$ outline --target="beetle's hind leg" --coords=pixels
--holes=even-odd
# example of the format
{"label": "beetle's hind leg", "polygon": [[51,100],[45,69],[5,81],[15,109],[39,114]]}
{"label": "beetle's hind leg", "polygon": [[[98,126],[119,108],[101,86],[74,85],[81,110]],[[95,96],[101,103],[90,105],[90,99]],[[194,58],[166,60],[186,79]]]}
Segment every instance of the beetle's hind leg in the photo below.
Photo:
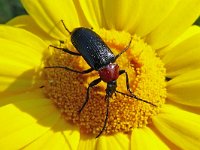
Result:
{"label": "beetle's hind leg", "polygon": [[[64,52],[68,53],[72,55],[81,56],[81,54],[79,53],[74,52],[69,50],[70,49],[58,47],[51,45],[48,46],[51,47],[64,51],[62,52]],[[68,30],[68,29],[65,24],[63,20],[61,20],[62,23],[65,29],[65,31],[66,29],[71,36],[71,34],[72,32]],[[65,43],[64,42],[64,41],[60,40],[60,45]]]}
{"label": "beetle's hind leg", "polygon": [[52,47],[63,51],[64,52],[68,53],[72,55],[81,56],[81,54],[79,53],[73,52],[66,48],[57,47],[52,45],[49,45],[49,47]]}

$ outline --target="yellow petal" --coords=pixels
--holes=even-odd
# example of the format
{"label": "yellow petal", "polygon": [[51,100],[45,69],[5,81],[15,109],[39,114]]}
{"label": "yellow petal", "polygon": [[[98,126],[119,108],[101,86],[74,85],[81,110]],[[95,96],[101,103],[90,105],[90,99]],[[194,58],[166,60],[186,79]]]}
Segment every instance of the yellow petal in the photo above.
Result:
{"label": "yellow petal", "polygon": [[[56,139],[54,138],[56,138],[56,134],[58,138],[59,134],[58,136],[57,133],[54,133],[54,131],[50,129],[49,130],[35,140],[29,144],[25,147],[22,149],[29,150],[46,149],[66,149],[68,148],[69,150],[68,146],[67,148],[64,148],[63,144],[62,146],[63,143],[60,143],[63,141],[63,137],[60,136],[59,139],[59,141]],[[55,140],[56,140],[56,143],[55,141],[51,141],[52,139]],[[65,145],[66,146],[67,146],[66,142]],[[61,145],[59,145],[57,144],[61,144]],[[50,142],[52,143],[49,143]]]}
{"label": "yellow petal", "polygon": [[166,144],[162,142],[156,134],[149,128],[145,127],[146,128],[136,128],[132,131],[131,138],[131,149],[134,150],[169,150],[169,149]]}
{"label": "yellow petal", "polygon": [[[170,1],[168,0],[151,0],[151,2],[148,1],[150,0],[141,0],[140,2],[139,0],[139,5],[136,7],[139,7],[138,18],[137,22],[139,22],[133,31],[133,28],[131,33],[135,33],[138,35],[143,37],[144,36],[151,32],[154,29],[162,22],[171,11],[173,9],[177,2],[177,0]],[[134,12],[133,14],[132,12],[131,15],[135,16]],[[126,14],[129,16],[130,16],[130,14]]]}
{"label": "yellow petal", "polygon": [[[42,39],[46,41],[47,42],[52,41],[53,39],[53,38],[40,28],[32,18],[28,15],[21,15],[23,16],[18,16],[14,18],[8,22],[7,21],[7,25],[9,25],[24,29],[31,32],[32,33],[33,33],[38,36]],[[49,42],[48,44],[50,44]]]}
{"label": "yellow petal", "polygon": [[80,138],[80,133],[79,129],[76,125],[68,123],[63,118],[59,120],[58,125],[59,126],[55,126],[53,130],[58,131],[62,134],[66,142],[64,143],[68,145],[69,148],[70,146],[70,149],[75,150],[77,150],[79,144]]}
{"label": "yellow petal", "polygon": [[96,146],[97,139],[96,141],[95,137],[93,137],[85,135],[81,135],[80,141],[79,142],[78,149],[76,150],[95,150]]}
{"label": "yellow petal", "polygon": [[[73,125],[69,125],[63,118],[60,118],[54,126],[50,129],[43,135],[27,146],[23,149],[31,150],[29,149],[47,149],[47,150],[51,149],[66,150],[77,150],[77,148],[79,140],[79,134],[77,130]],[[66,132],[71,133],[69,134],[65,134]]]}
{"label": "yellow petal", "polygon": [[79,150],[85,149],[90,150],[95,150],[93,149],[100,150],[108,150],[112,149],[119,150],[123,150],[130,149],[130,142],[129,138],[127,134],[126,134],[119,133],[114,135],[108,136],[100,136],[100,137],[96,139],[94,136],[90,136],[82,135],[80,141],[78,149]]}
{"label": "yellow petal", "polygon": [[195,69],[199,69],[200,67],[200,60],[199,62],[200,54],[200,33],[198,34],[196,34],[193,36],[180,43],[174,47],[164,56],[163,56],[162,60],[165,64],[165,66],[167,70],[167,76],[169,77],[173,77],[184,73]]}
{"label": "yellow petal", "polygon": [[[101,1],[97,0],[87,1],[89,0],[81,0],[80,3],[81,9],[85,16],[84,17],[86,18],[90,25],[90,27],[95,28],[104,27],[105,25],[105,20],[103,14],[103,10],[102,6]],[[80,11],[79,16],[81,13]]]}
{"label": "yellow petal", "polygon": [[[18,53],[14,53],[15,55],[20,55],[20,53],[29,54],[29,56],[30,58],[33,52],[34,56],[32,59],[38,55],[38,57],[42,55],[47,47],[46,43],[37,36],[29,32],[22,29],[12,27],[4,25],[0,25],[0,39],[5,40],[18,44],[23,45],[21,46],[26,46],[26,48],[30,48],[29,49],[21,51],[17,50],[19,51],[19,54]],[[10,45],[7,45],[2,42],[1,41],[1,45],[3,46],[3,49],[1,49],[1,53],[6,53],[6,49],[4,48],[11,47]],[[14,48],[13,50],[15,50]]]}
{"label": "yellow petal", "polygon": [[101,137],[96,140],[98,140],[96,146],[96,150],[112,150],[110,149],[119,150],[126,150],[130,149],[130,142],[129,138],[127,134],[119,133],[114,135],[108,136],[101,136]]}
{"label": "yellow petal", "polygon": [[162,109],[160,114],[157,116],[153,118],[153,122],[157,129],[168,139],[173,143],[182,149],[189,150],[198,150],[200,146],[200,116],[196,114],[182,110],[173,106],[167,105],[165,105]]}
{"label": "yellow petal", "polygon": [[126,30],[134,29],[136,25],[137,23],[138,25],[137,19],[139,14],[138,13],[138,12],[140,8],[138,7],[139,5],[139,1],[135,0],[134,1],[126,0],[116,0],[118,1],[110,0],[103,0],[101,6],[102,4],[105,19],[106,23],[106,27],[109,29]]}
{"label": "yellow petal", "polygon": [[0,74],[0,93],[1,91],[0,98],[16,95],[14,94],[22,93],[28,90],[30,90],[41,87],[43,82],[41,80],[37,80],[37,84],[36,81],[33,80],[35,80],[33,74],[35,74],[34,70],[32,70],[24,73],[16,79],[14,76],[12,77],[5,75],[7,76],[1,76]]}
{"label": "yellow petal", "polygon": [[200,69],[196,70],[194,70],[181,75],[174,78],[167,83],[168,99],[169,99],[176,102],[187,105],[194,106],[200,106],[200,95],[199,91],[200,87]]}
{"label": "yellow petal", "polygon": [[60,114],[50,100],[45,98],[41,91],[37,90],[39,91],[27,92],[23,94],[11,97],[9,97],[5,99],[1,99],[0,104],[0,123],[1,121],[0,128],[0,149],[19,149],[23,147],[36,139],[42,135],[46,132],[57,122],[58,118],[60,118]]}
{"label": "yellow petal", "polygon": [[66,26],[70,31],[76,27],[80,26],[78,15],[74,4],[73,0],[67,0],[69,1],[63,0],[56,1],[52,0],[45,1],[37,0],[22,0],[22,2],[24,6],[27,11],[36,22],[45,32],[49,34],[53,37],[59,40],[67,39],[66,38],[65,34],[68,34],[63,25],[60,20],[64,20]]}
{"label": "yellow petal", "polygon": [[162,48],[170,43],[183,33],[199,16],[200,10],[200,1],[198,0],[180,0],[171,12],[161,23],[161,24],[148,35],[146,41],[156,49]]}
{"label": "yellow petal", "polygon": [[1,25],[3,26],[0,26],[0,41],[1,45],[0,66],[1,66],[0,73],[0,91],[10,90],[10,94],[11,93],[15,91],[23,91],[23,90],[31,88],[34,83],[33,77],[34,79],[38,76],[35,69],[41,66],[43,57],[45,54],[48,46],[38,37],[33,34],[22,29],[5,26]]}
{"label": "yellow petal", "polygon": [[195,25],[194,25],[190,27],[185,31],[185,32],[169,45],[167,47],[160,49],[157,51],[160,57],[162,58],[166,55],[167,55],[168,52],[174,49],[174,47],[175,47],[181,43],[182,43],[192,37],[198,34],[200,34],[200,27]]}

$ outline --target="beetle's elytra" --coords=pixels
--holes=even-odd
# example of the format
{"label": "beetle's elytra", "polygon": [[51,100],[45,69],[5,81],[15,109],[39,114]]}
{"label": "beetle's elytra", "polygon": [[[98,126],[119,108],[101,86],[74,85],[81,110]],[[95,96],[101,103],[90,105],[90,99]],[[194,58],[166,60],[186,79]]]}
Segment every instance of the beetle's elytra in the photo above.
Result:
{"label": "beetle's elytra", "polygon": [[71,41],[74,46],[85,60],[90,66],[92,68],[97,71],[104,66],[108,65],[109,63],[114,62],[115,58],[115,57],[111,50],[110,49],[103,41],[100,37],[99,35],[98,35],[93,31],[87,28],[77,28],[72,32],[71,37]]}
{"label": "beetle's elytra", "polygon": [[[96,85],[100,82],[103,81],[107,83],[105,99],[106,103],[106,113],[105,118],[104,125],[99,133],[96,137],[97,138],[102,134],[105,129],[107,123],[109,111],[109,99],[114,93],[118,93],[131,97],[149,104],[153,106],[157,106],[147,101],[139,98],[132,92],[129,86],[129,80],[127,72],[124,70],[120,70],[120,69],[117,63],[115,63],[116,59],[122,54],[129,49],[129,48],[131,44],[132,38],[128,44],[120,53],[115,56],[111,50],[101,38],[99,35],[92,30],[84,27],[76,28],[71,32],[67,29],[63,21],[62,19],[62,21],[63,25],[67,31],[68,31],[71,36],[71,41],[73,45],[79,53],[77,53],[73,52],[66,48],[62,48],[51,45],[50,46],[63,51],[72,55],[82,56],[86,62],[87,62],[90,67],[89,69],[82,71],[74,70],[65,66],[56,66],[44,67],[47,68],[62,68],[66,70],[82,74],[90,73],[92,71],[98,71],[100,77],[90,83],[87,89],[87,93],[86,96],[85,101],[79,111],[80,114],[82,110],[83,110],[89,99],[89,93],[91,88]],[[126,78],[126,87],[128,91],[130,94],[123,93],[117,90],[116,91],[117,85],[117,81],[118,77],[123,74],[125,74]]]}

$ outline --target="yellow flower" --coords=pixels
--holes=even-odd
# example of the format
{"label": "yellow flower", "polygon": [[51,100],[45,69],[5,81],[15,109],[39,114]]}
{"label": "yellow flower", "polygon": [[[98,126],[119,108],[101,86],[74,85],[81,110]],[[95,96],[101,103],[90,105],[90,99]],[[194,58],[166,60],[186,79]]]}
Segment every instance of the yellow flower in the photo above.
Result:
{"label": "yellow flower", "polygon": [[[5,25],[0,25],[0,39],[1,47],[0,64],[1,68],[0,83],[1,98],[0,105],[0,149],[7,149],[88,149],[116,149],[122,150],[131,149],[135,150],[150,149],[156,150],[177,149],[197,150],[200,146],[200,118],[199,114],[200,100],[200,95],[199,91],[200,85],[200,28],[191,24],[198,18],[200,11],[200,0],[177,0],[171,1],[165,0],[161,1],[155,0],[151,1],[143,0],[139,1],[135,0],[100,0],[87,1],[83,0],[61,0],[57,1],[51,0],[21,0],[29,15],[21,16],[11,20],[8,24],[19,28],[10,27]],[[78,70],[83,70],[89,67],[81,57],[69,55],[49,46],[66,47],[72,51],[76,51],[70,41],[70,37],[60,20],[64,20],[65,26],[71,31],[77,27],[92,27],[95,32],[99,34],[106,43],[112,50],[115,55],[126,47],[132,38],[132,42],[128,50],[117,59],[120,69],[128,71],[130,87],[139,98],[148,101],[156,106],[116,93],[110,100],[108,120],[105,132],[98,138],[94,138],[101,131],[105,120],[106,106],[104,99],[106,84],[102,82],[90,90],[90,100],[81,113],[77,113],[85,100],[87,85],[100,76],[95,72],[83,75],[56,68],[44,68],[44,66],[66,66]],[[118,80],[117,90],[127,93],[125,76],[121,75]]]}

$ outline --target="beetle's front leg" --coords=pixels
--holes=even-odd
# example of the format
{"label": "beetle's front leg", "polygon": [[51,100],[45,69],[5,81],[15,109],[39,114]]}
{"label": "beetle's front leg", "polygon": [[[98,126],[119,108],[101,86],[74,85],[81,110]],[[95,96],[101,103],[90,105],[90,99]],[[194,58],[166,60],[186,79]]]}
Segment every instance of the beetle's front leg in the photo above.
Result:
{"label": "beetle's front leg", "polygon": [[134,98],[137,100],[147,103],[153,106],[158,107],[156,105],[146,100],[144,100],[136,96],[131,90],[129,84],[129,80],[127,72],[124,70],[120,70],[119,72],[120,76],[121,74],[125,74],[126,76],[126,85],[127,89],[130,93],[132,95],[129,95],[125,93],[118,91],[115,92],[122,94],[123,95],[124,95]]}
{"label": "beetle's front leg", "polygon": [[124,70],[120,70],[119,73],[119,75],[124,74],[126,75],[126,85],[127,89],[130,93],[130,94],[134,95],[132,91],[130,90],[129,81],[128,75],[126,71]]}

